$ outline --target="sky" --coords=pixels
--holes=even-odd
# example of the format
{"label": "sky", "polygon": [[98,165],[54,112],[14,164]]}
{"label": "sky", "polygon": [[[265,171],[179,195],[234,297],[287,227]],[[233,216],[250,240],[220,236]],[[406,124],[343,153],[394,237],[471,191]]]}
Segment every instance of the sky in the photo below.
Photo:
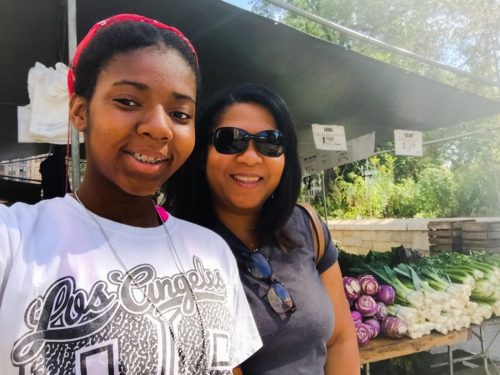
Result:
{"label": "sky", "polygon": [[233,5],[235,5],[239,7],[244,9],[249,10],[251,9],[251,5],[250,0],[222,0]]}

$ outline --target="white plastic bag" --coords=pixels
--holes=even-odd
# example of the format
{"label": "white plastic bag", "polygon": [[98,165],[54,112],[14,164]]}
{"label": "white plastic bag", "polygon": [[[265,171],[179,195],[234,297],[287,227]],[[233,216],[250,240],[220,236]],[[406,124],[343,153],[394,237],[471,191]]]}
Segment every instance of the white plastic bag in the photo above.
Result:
{"label": "white plastic bag", "polygon": [[[29,118],[28,134],[22,131],[22,124],[23,120],[22,116],[18,116],[18,124],[19,132],[18,141],[23,142],[30,141],[57,144],[66,144],[68,139],[68,114],[69,96],[67,90],[67,77],[68,67],[62,63],[56,63],[55,68],[49,68],[38,62],[33,66],[28,73],[28,91],[30,99],[30,105],[18,110],[18,112],[24,112],[29,111],[29,115],[25,113],[24,122]],[[20,134],[24,134],[21,138]]]}

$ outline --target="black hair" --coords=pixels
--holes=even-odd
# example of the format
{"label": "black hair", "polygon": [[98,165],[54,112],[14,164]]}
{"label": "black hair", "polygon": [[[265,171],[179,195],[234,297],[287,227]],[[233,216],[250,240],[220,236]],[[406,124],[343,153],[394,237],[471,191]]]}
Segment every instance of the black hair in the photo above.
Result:
{"label": "black hair", "polygon": [[92,98],[99,74],[109,61],[117,54],[151,46],[163,46],[167,48],[171,48],[179,52],[191,68],[196,77],[197,89],[197,94],[201,89],[201,77],[196,57],[192,50],[184,40],[173,32],[166,29],[161,29],[145,22],[141,22],[125,21],[127,22],[116,23],[99,30],[82,53],[77,64],[75,74],[75,94],[80,96],[88,100]]}
{"label": "black hair", "polygon": [[282,98],[271,90],[256,84],[246,84],[227,89],[215,95],[204,107],[197,117],[196,126],[196,141],[194,150],[188,160],[166,184],[166,207],[176,216],[208,227],[215,214],[206,176],[206,165],[210,132],[217,126],[217,122],[226,109],[233,105],[240,103],[252,103],[260,105],[269,111],[273,117],[278,129],[285,134],[285,164],[281,179],[272,196],[265,202],[258,221],[256,229],[262,237],[262,242],[276,245],[283,248],[297,244],[291,234],[284,230],[285,225],[289,219],[295,206],[300,191],[301,173],[297,145],[297,135],[291,113]]}

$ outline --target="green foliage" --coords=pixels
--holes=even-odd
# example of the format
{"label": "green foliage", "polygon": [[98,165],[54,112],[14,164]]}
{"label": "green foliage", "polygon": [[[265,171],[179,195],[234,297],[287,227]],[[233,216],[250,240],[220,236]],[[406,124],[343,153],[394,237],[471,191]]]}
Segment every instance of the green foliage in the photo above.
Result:
{"label": "green foliage", "polygon": [[[499,80],[500,61],[497,48],[492,47],[499,45],[499,30],[500,8],[498,0],[455,0],[433,1],[399,0],[284,0],[289,4],[371,37],[387,43],[468,72],[483,76],[492,81]],[[262,0],[253,0],[254,11],[269,17],[277,19],[304,32],[346,47],[371,57],[429,77],[440,80],[458,87],[492,97],[499,96],[493,86],[484,86],[454,73],[421,63],[410,58],[383,50],[326,27],[320,25],[293,13],[285,11]]]}
{"label": "green foliage", "polygon": [[456,195],[457,184],[455,180],[455,176],[446,167],[429,167],[422,170],[418,177],[418,186],[416,199],[418,212],[417,215],[423,217],[448,217],[453,216],[457,206]]}
{"label": "green foliage", "polygon": [[[328,191],[326,204],[329,215],[342,218],[375,217],[413,217],[500,216],[500,121],[499,117],[461,124],[451,128],[435,130],[424,135],[426,141],[471,133],[475,134],[426,147],[424,157],[397,157],[387,154],[362,162],[337,168],[326,174]],[[498,54],[500,9],[499,0],[445,0],[441,1],[393,0],[285,0],[287,3],[384,42],[494,81],[500,81],[500,59]],[[400,55],[388,52],[313,22],[261,0],[254,0],[254,11],[283,22],[307,33],[366,55],[456,87],[498,100],[498,89],[491,85],[482,85],[463,76],[430,66]],[[323,209],[320,197],[316,197],[317,209]],[[394,147],[388,143],[383,149]]]}
{"label": "green foliage", "polygon": [[456,197],[458,205],[454,216],[498,216],[500,212],[500,163],[486,162],[479,161],[468,164],[456,171],[457,189]]}
{"label": "green foliage", "polygon": [[394,189],[383,212],[383,217],[389,217],[410,218],[415,216],[418,212],[418,203],[415,198],[418,196],[418,187],[414,180],[410,178],[406,178],[394,185]]}
{"label": "green foliage", "polygon": [[327,206],[330,214],[336,217],[348,218],[371,217],[381,217],[390,200],[394,190],[393,175],[393,166],[394,158],[389,155],[385,155],[383,164],[380,158],[376,157],[371,158],[367,164],[369,175],[366,172],[364,177],[351,171],[344,175],[340,174],[340,168],[336,169],[339,174],[332,183],[330,187],[331,192],[328,196],[328,202]]}
{"label": "green foliage", "polygon": [[328,210],[333,209],[331,213],[334,217],[353,218],[367,216],[369,216],[371,208],[369,203],[367,206],[366,202],[370,202],[366,199],[367,192],[366,185],[362,177],[351,173],[347,177],[340,176],[333,182],[332,190],[336,193],[329,196],[330,200],[327,205]]}
{"label": "green foliage", "polygon": [[[444,165],[438,166],[430,164],[420,169],[413,177],[411,172],[407,176],[396,181],[394,172],[399,158],[389,154],[371,158],[366,164],[364,176],[351,171],[343,174],[340,167],[335,169],[336,176],[330,184],[330,192],[327,196],[326,203],[328,215],[333,217],[351,219],[369,217],[379,218],[386,217],[446,217],[469,216],[498,216],[500,212],[500,164],[485,165],[480,163],[472,163],[455,171]],[[323,210],[321,197],[317,197],[313,202],[319,210]]]}

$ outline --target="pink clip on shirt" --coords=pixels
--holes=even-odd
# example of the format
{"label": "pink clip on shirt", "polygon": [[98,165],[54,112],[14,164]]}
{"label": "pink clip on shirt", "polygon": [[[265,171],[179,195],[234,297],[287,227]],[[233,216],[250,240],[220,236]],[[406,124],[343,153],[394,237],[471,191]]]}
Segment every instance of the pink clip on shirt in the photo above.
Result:
{"label": "pink clip on shirt", "polygon": [[156,208],[158,214],[162,221],[162,222],[166,222],[168,219],[169,215],[167,211],[162,207],[157,205]]}

